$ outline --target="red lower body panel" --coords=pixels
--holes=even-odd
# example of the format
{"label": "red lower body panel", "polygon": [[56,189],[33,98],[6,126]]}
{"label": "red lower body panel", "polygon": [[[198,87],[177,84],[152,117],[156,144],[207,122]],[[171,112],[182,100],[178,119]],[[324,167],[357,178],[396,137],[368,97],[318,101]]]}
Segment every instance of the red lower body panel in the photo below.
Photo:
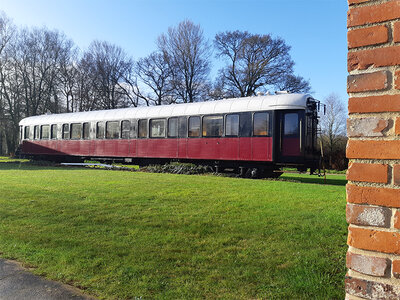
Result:
{"label": "red lower body panel", "polygon": [[282,151],[281,155],[284,156],[300,156],[301,154],[300,143],[300,139],[298,138],[283,138],[282,143]]}
{"label": "red lower body panel", "polygon": [[64,155],[81,156],[104,157],[141,158],[159,158],[182,159],[221,160],[252,161],[272,161],[272,156],[273,146],[272,137],[243,137],[239,138],[195,138],[173,139],[146,139],[124,140],[119,139],[111,140],[52,140],[48,141],[44,140],[23,141],[22,146],[22,153],[36,155]]}

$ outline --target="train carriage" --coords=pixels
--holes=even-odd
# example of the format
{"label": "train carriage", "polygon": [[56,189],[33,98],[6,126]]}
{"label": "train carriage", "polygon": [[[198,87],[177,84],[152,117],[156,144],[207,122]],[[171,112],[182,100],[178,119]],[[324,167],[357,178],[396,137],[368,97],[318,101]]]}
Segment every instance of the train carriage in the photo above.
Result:
{"label": "train carriage", "polygon": [[20,123],[20,133],[21,137],[20,154],[26,157],[59,161],[82,161],[87,159],[105,161],[119,161],[141,165],[165,163],[171,161],[189,162],[211,166],[220,171],[227,169],[234,170],[246,176],[275,176],[280,174],[273,172],[283,166],[293,166],[300,169],[317,168],[319,160],[319,154],[317,150],[317,131],[319,102],[306,94],[294,94],[282,93],[282,94],[220,100],[196,103],[119,109],[58,114],[50,114],[25,118]]}

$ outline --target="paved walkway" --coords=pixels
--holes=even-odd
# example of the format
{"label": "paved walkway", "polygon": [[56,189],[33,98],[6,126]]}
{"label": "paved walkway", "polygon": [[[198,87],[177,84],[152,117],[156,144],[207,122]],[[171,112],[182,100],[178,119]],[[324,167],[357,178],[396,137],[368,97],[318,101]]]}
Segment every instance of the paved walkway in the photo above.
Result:
{"label": "paved walkway", "polygon": [[95,298],[83,295],[78,289],[56,282],[50,281],[42,278],[42,277],[34,275],[27,270],[21,267],[18,263],[8,260],[0,259],[0,300],[22,300],[26,299],[33,300],[67,300],[71,299],[76,300],[94,300]]}

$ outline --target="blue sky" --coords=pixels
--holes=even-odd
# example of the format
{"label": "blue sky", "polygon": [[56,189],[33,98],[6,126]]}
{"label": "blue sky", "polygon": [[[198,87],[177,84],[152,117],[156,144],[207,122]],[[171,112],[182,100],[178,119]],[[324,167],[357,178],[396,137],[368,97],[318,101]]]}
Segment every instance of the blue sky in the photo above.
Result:
{"label": "blue sky", "polygon": [[[337,93],[345,103],[347,99],[346,88],[347,67],[346,62],[347,49],[346,34],[346,23],[347,1],[343,0],[195,0],[51,0],[0,0],[0,8],[19,26],[44,26],[62,31],[83,50],[95,39],[108,41],[120,46],[135,59],[146,56],[156,48],[155,41],[160,34],[166,31],[169,26],[174,26],[184,19],[189,19],[202,26],[205,35],[211,42],[217,32],[229,30],[246,30],[252,33],[269,34],[283,38],[292,48],[291,55],[295,62],[295,73],[310,80],[315,97],[322,100],[332,92]],[[218,66],[215,62],[213,74],[217,71]]]}

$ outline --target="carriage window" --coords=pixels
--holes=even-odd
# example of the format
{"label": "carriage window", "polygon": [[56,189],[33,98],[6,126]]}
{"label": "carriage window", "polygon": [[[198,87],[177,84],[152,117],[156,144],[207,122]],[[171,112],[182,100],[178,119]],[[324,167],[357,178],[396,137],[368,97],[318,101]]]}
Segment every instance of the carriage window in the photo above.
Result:
{"label": "carriage window", "polygon": [[111,121],[106,123],[106,138],[109,139],[118,139],[119,137],[119,121]]}
{"label": "carriage window", "polygon": [[42,125],[41,127],[41,131],[40,135],[41,139],[49,139],[50,131],[50,126],[48,125]]}
{"label": "carriage window", "polygon": [[178,118],[170,118],[168,121],[168,137],[170,137],[174,138],[178,137]]}
{"label": "carriage window", "polygon": [[147,136],[147,120],[141,119],[143,120],[139,120],[138,127],[138,137],[141,138],[146,138]]}
{"label": "carriage window", "polygon": [[82,137],[82,124],[78,123],[74,123],[72,124],[71,125],[71,139],[81,139]]}
{"label": "carriage window", "polygon": [[203,124],[202,129],[203,127],[203,131],[202,133],[204,137],[221,137],[223,134],[223,116],[206,116],[204,117],[203,118]]}
{"label": "carriage window", "polygon": [[24,131],[24,139],[29,139],[30,135],[30,128],[29,126],[25,126]]}
{"label": "carriage window", "polygon": [[185,117],[179,117],[178,122],[178,127],[179,125],[178,132],[178,136],[181,138],[186,138],[187,136],[187,118]]}
{"label": "carriage window", "polygon": [[96,128],[96,138],[99,139],[104,139],[105,133],[105,122],[98,122]]}
{"label": "carriage window", "polygon": [[121,122],[121,138],[124,139],[128,139],[130,138],[131,122],[127,120]]}
{"label": "carriage window", "polygon": [[188,132],[188,136],[191,137],[199,137],[200,135],[200,117],[189,117]]}
{"label": "carriage window", "polygon": [[237,114],[233,114],[231,115],[227,115],[226,118],[226,122],[225,126],[226,136],[238,136],[239,134],[239,115]]}
{"label": "carriage window", "polygon": [[161,137],[165,137],[166,129],[166,120],[164,119],[152,119],[154,120],[150,120],[150,129],[151,127],[150,133],[150,137],[160,138]]}
{"label": "carriage window", "polygon": [[23,138],[23,126],[19,126],[19,139],[22,140]]}
{"label": "carriage window", "polygon": [[90,139],[90,123],[86,122],[87,123],[83,123],[83,139]]}
{"label": "carriage window", "polygon": [[37,125],[35,126],[34,127],[34,139],[39,139],[40,138],[39,133],[39,126]]}
{"label": "carriage window", "polygon": [[56,139],[57,137],[57,126],[58,125],[54,124],[52,125],[51,126],[51,139]]}
{"label": "carriage window", "polygon": [[254,125],[253,134],[255,136],[266,136],[268,135],[269,125],[269,113],[267,112],[263,112],[259,113],[254,113],[254,120],[253,127]]}
{"label": "carriage window", "polygon": [[297,135],[299,130],[299,125],[298,114],[296,113],[286,113],[284,117],[284,135],[286,136],[290,136]]}
{"label": "carriage window", "polygon": [[63,134],[62,135],[63,139],[68,139],[70,138],[69,131],[69,124],[63,124],[62,131]]}

